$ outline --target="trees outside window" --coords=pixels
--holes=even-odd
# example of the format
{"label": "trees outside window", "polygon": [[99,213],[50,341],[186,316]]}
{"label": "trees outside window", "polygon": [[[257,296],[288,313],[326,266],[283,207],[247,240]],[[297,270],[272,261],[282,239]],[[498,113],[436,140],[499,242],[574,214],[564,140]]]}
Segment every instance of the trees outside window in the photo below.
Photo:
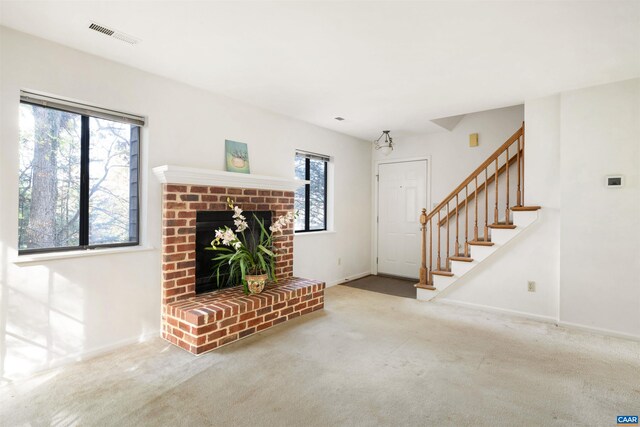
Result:
{"label": "trees outside window", "polygon": [[19,195],[19,253],[28,253],[58,250],[138,244],[138,176],[140,126],[25,102],[21,102],[20,107]]}
{"label": "trees outside window", "polygon": [[295,224],[295,231],[299,232],[322,231],[327,229],[327,165],[330,157],[320,155],[297,152],[295,162],[295,172],[297,178],[310,181],[310,183],[298,189],[295,193],[295,209],[298,214]]}

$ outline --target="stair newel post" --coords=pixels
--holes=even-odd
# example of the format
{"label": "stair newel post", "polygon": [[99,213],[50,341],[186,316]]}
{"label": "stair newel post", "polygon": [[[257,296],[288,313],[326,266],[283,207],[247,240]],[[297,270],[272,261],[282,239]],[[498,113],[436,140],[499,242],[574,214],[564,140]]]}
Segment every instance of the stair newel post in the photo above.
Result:
{"label": "stair newel post", "polygon": [[[432,273],[433,269],[432,264],[433,259],[432,252],[433,229],[432,218],[429,218],[425,208],[423,208],[419,219],[421,225],[422,239],[421,266],[419,272],[419,282],[415,287],[431,290],[437,289],[433,286],[433,278]],[[427,268],[427,242],[427,223],[428,221],[429,245],[429,265]]]}
{"label": "stair newel post", "polygon": [[474,195],[475,207],[474,231],[474,240],[477,241],[478,239],[478,189],[477,174],[474,178],[475,184],[475,191]]}
{"label": "stair newel post", "polygon": [[524,193],[525,185],[525,181],[524,183],[525,177],[525,136],[524,127],[525,125],[523,121],[522,128],[522,134],[521,132],[522,138],[522,190],[521,188],[522,200],[521,200],[523,207],[525,204],[525,191]]}
{"label": "stair newel post", "polygon": [[498,166],[498,158],[496,158],[495,161],[495,176],[494,180],[495,192],[495,197],[494,218],[494,224],[498,224],[499,222],[499,211],[498,207],[499,197]]}
{"label": "stair newel post", "polygon": [[517,140],[517,145],[518,145],[516,154],[517,158],[517,184],[516,205],[518,206],[522,206],[521,195],[521,140],[522,136],[520,135]]}
{"label": "stair newel post", "polygon": [[437,231],[438,229],[437,240],[437,270],[440,271],[441,269],[441,234],[440,230],[441,228],[440,224],[441,220],[441,216],[440,214],[441,210],[442,209],[438,210],[438,220],[436,225]]}
{"label": "stair newel post", "polygon": [[506,174],[506,199],[505,220],[505,224],[509,224],[510,222],[509,199],[509,192],[510,188],[509,183],[509,177],[510,173],[509,168],[509,147],[507,147],[506,150],[506,166],[505,170]]}
{"label": "stair newel post", "polygon": [[468,183],[465,187],[465,242],[464,251],[465,257],[469,257],[468,242],[469,217],[468,212]]}
{"label": "stair newel post", "polygon": [[427,209],[423,208],[419,219],[421,226],[422,241],[421,254],[421,266],[419,272],[419,284],[422,286],[427,286],[428,282],[428,272],[426,264],[426,229],[427,217],[426,210]]}

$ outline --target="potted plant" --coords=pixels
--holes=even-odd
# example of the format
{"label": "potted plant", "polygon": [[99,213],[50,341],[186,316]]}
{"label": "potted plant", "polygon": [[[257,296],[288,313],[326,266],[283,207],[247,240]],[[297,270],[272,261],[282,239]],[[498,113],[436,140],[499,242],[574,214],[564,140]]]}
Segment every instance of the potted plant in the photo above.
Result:
{"label": "potted plant", "polygon": [[[275,273],[275,261],[278,255],[277,250],[274,246],[274,240],[286,225],[294,221],[295,215],[292,211],[280,217],[267,230],[263,221],[253,214],[252,227],[259,227],[259,234],[249,225],[240,207],[235,205],[233,200],[227,198],[228,207],[233,210],[234,230],[226,226],[216,230],[214,239],[209,250],[216,251],[217,255],[213,259],[217,283],[220,287],[220,271],[225,265],[229,266],[228,282],[232,284],[242,283],[245,293],[261,293],[268,279],[276,282]],[[249,238],[244,234],[248,228],[251,232]]]}

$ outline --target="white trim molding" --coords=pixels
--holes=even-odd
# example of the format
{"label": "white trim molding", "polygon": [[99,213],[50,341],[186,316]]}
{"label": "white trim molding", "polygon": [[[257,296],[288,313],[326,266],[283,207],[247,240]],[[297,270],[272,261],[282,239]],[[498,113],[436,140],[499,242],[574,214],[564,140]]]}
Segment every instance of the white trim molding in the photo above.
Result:
{"label": "white trim molding", "polygon": [[19,265],[41,264],[47,261],[52,261],[73,258],[80,258],[92,256],[127,254],[139,252],[153,251],[155,248],[149,245],[138,245],[136,246],[130,246],[106,248],[83,249],[55,252],[50,252],[38,254],[22,255],[17,255],[13,261],[14,264]]}
{"label": "white trim molding", "polygon": [[508,315],[525,318],[532,320],[558,325],[558,321],[556,317],[543,315],[522,311],[503,308],[492,306],[445,298],[443,298],[436,301],[438,303],[444,303],[442,304],[452,305],[484,311]]}
{"label": "white trim molding", "polygon": [[294,191],[298,188],[308,183],[308,181],[302,180],[251,174],[246,174],[215,170],[194,168],[170,165],[164,165],[153,168],[153,172],[161,183],[174,184],[183,184],[215,186],[238,188],[248,188],[289,191]]}
{"label": "white trim molding", "polygon": [[636,341],[640,342],[640,336],[608,329],[595,327],[571,322],[559,321],[558,325],[562,327],[579,330],[596,334],[600,335],[629,340]]}
{"label": "white trim molding", "polygon": [[473,303],[445,298],[441,298],[434,302],[447,305],[458,306],[481,311],[496,313],[517,317],[525,318],[534,321],[538,321],[543,323],[554,324],[559,327],[568,329],[577,330],[597,335],[605,336],[622,339],[640,342],[640,336],[603,328],[596,327],[559,320],[555,317],[542,315],[521,311]]}
{"label": "white trim molding", "polygon": [[327,288],[352,281],[369,276],[372,273],[369,271],[365,272],[363,272],[352,275],[349,276],[342,279],[333,281],[331,282],[327,282],[326,285]]}

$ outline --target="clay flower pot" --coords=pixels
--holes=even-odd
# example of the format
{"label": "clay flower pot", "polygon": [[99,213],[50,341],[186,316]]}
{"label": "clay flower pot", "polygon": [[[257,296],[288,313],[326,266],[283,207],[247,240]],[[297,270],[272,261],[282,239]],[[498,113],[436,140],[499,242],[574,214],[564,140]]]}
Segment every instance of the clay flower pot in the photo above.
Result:
{"label": "clay flower pot", "polygon": [[258,294],[262,292],[268,279],[268,274],[262,274],[260,275],[246,275],[245,278],[249,292],[252,294]]}

